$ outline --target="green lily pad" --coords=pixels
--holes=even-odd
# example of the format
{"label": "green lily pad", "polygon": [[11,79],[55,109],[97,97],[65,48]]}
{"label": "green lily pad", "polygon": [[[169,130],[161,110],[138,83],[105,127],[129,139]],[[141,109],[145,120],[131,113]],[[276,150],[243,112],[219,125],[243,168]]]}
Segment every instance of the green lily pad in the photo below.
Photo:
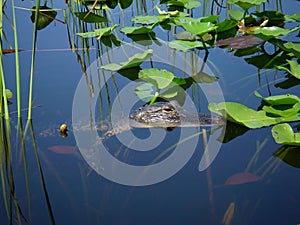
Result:
{"label": "green lily pad", "polygon": [[132,27],[124,27],[119,30],[127,35],[129,34],[130,35],[135,35],[146,34],[152,32],[152,30],[154,26],[153,25],[151,26]]}
{"label": "green lily pad", "polygon": [[[48,26],[55,18],[57,14],[57,12],[51,8],[50,8],[46,6],[40,6],[39,14],[37,22],[37,30],[41,30]],[[36,22],[35,21],[35,12],[36,6],[32,7],[32,14],[30,18],[31,18],[32,23]],[[42,10],[44,11],[41,11]]]}
{"label": "green lily pad", "polygon": [[115,63],[105,65],[100,67],[102,69],[113,71],[117,71],[131,68],[136,67],[137,67],[144,61],[152,56],[153,50],[149,49],[151,50],[147,50],[142,53],[138,53],[128,59],[129,60],[125,62],[121,62],[120,65],[119,65]]}
{"label": "green lily pad", "polygon": [[172,83],[174,76],[175,78],[174,74],[166,70],[160,70],[155,68],[152,68],[148,69],[144,69],[139,72],[139,78],[148,82],[152,84],[159,89],[162,89],[167,87]]}
{"label": "green lily pad", "polygon": [[132,22],[140,24],[145,24],[149,25],[157,23],[162,22],[167,19],[169,18],[169,16],[161,15],[154,15],[150,16],[149,15],[145,16],[136,16],[130,20],[132,21]]}
{"label": "green lily pad", "polygon": [[289,15],[285,15],[285,21],[288,22],[296,22],[294,21],[300,22],[300,13],[295,13],[297,14]]}
{"label": "green lily pad", "polygon": [[280,95],[272,96],[265,98],[260,95],[256,90],[254,93],[254,94],[268,104],[273,106],[276,105],[292,105],[298,103],[300,103],[300,98],[298,96],[290,94]]}
{"label": "green lily pad", "polygon": [[148,102],[155,97],[155,86],[153,84],[149,83],[145,83],[141,84],[135,88],[135,92],[138,97],[142,100],[146,102]]}
{"label": "green lily pad", "polygon": [[96,29],[94,31],[82,33],[77,33],[75,34],[84,38],[97,37],[99,39],[104,36],[109,36],[113,30],[119,26],[119,24],[115,24],[113,27],[108,27],[104,28]]}
{"label": "green lily pad", "polygon": [[107,22],[107,19],[104,17],[91,12],[75,12],[74,14],[81,20],[88,23],[92,23]]}
{"label": "green lily pad", "polygon": [[284,124],[280,124],[276,125],[272,128],[272,135],[277,144],[281,144],[297,146],[300,146],[300,133],[294,133],[293,130],[289,124],[285,123]]}
{"label": "green lily pad", "polygon": [[266,0],[228,0],[227,3],[230,4],[234,4],[239,6],[245,10],[246,11],[250,8],[254,6],[257,6],[261,5],[261,4],[266,2]]}
{"label": "green lily pad", "polygon": [[288,50],[292,52],[299,60],[300,58],[300,44],[296,44],[292,42],[288,42],[284,44],[284,47]]}
{"label": "green lily pad", "polygon": [[187,31],[193,34],[194,35],[198,35],[200,36],[211,31],[215,30],[217,28],[214,23],[208,22],[197,22],[179,23],[179,21],[177,25],[181,26]]}
{"label": "green lily pad", "polygon": [[195,41],[181,40],[174,40],[170,42],[169,43],[169,47],[172,48],[182,51],[186,52],[187,51],[191,49],[199,47],[203,47],[203,43],[199,41]]}
{"label": "green lily pad", "polygon": [[233,102],[224,102],[220,103],[210,103],[208,107],[210,111],[214,112],[225,117],[228,120],[232,122],[240,124],[249,128],[260,128],[265,126],[269,126],[277,123],[277,122],[276,118],[269,117],[267,116],[265,111],[256,111],[241,104]]}
{"label": "green lily pad", "polygon": [[233,9],[232,10],[228,10],[229,17],[234,20],[238,21],[242,20],[242,19],[244,15],[244,14],[241,10]]}

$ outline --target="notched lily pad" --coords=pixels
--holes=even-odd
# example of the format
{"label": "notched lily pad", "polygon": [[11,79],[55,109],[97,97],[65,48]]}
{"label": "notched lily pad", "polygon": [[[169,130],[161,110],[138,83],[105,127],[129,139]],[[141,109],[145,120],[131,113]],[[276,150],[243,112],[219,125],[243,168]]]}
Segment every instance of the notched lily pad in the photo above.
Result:
{"label": "notched lily pad", "polygon": [[[51,8],[50,8],[46,6],[40,6],[39,14],[37,22],[37,30],[41,30],[48,26],[55,18],[57,14],[57,12]],[[31,18],[32,23],[36,22],[35,21],[35,12],[36,6],[32,7],[32,14],[30,18]]]}
{"label": "notched lily pad", "polygon": [[120,65],[115,63],[105,65],[100,67],[102,69],[113,71],[117,71],[131,68],[136,67],[137,67],[147,59],[151,57],[153,52],[153,50],[147,50],[142,53],[138,53],[128,59],[129,60],[125,62],[121,62]]}
{"label": "notched lily pad", "polygon": [[169,47],[172,48],[182,51],[186,52],[187,51],[191,49],[197,48],[199,47],[203,47],[203,43],[199,41],[195,41],[181,40],[174,40],[170,42],[169,43]]}

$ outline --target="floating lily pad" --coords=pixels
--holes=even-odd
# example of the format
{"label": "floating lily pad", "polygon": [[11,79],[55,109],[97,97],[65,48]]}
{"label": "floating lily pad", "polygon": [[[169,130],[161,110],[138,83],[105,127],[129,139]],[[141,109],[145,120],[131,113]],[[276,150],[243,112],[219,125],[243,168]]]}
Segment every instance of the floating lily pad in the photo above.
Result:
{"label": "floating lily pad", "polygon": [[221,47],[226,46],[233,49],[243,49],[253,47],[258,45],[264,42],[264,40],[260,38],[250,35],[246,35],[244,36],[232,37],[222,40],[217,41],[215,45]]}
{"label": "floating lily pad", "polygon": [[121,62],[120,65],[119,65],[115,63],[105,65],[100,67],[102,69],[113,71],[117,71],[131,68],[136,67],[137,67],[143,62],[147,59],[151,57],[152,55],[153,50],[147,50],[142,53],[138,53],[133,56],[129,58],[127,62]]}
{"label": "floating lily pad", "polygon": [[246,11],[250,8],[254,6],[257,6],[261,5],[261,4],[266,2],[266,0],[228,0],[227,3],[230,4],[234,4],[239,6],[245,10]]}
{"label": "floating lily pad", "polygon": [[154,26],[153,25],[151,26],[132,27],[124,27],[119,30],[127,35],[129,34],[130,35],[135,35],[146,34],[152,32],[152,30]]}
{"label": "floating lily pad", "polygon": [[296,44],[291,42],[288,42],[284,44],[284,47],[288,50],[292,52],[299,60],[300,58],[300,44]]}
{"label": "floating lily pad", "polygon": [[133,21],[131,22],[142,24],[146,24],[148,25],[157,23],[162,22],[168,18],[170,17],[163,15],[154,15],[150,16],[148,15],[146,16],[136,16],[130,20]]}
{"label": "floating lily pad", "polygon": [[194,35],[198,35],[200,36],[211,31],[215,30],[217,28],[214,23],[208,22],[189,22],[187,23],[180,23],[176,24],[182,26],[185,30],[193,34]]}
{"label": "floating lily pad", "polygon": [[195,41],[179,40],[174,40],[170,42],[169,43],[169,47],[182,51],[186,52],[187,51],[191,49],[199,47],[203,47],[203,43],[199,41]]}
{"label": "floating lily pad", "polygon": [[144,84],[140,84],[135,90],[136,95],[142,100],[146,102],[148,102],[155,97],[155,86],[153,84],[149,83],[142,83]]}
{"label": "floating lily pad", "polygon": [[[46,6],[40,6],[39,17],[38,15],[37,26],[37,30],[41,30],[49,25],[55,18],[57,14],[57,12],[51,8],[50,8]],[[36,6],[32,7],[32,14],[30,18],[31,18],[32,23],[36,22],[35,21],[35,12]],[[44,11],[41,11],[42,10]]]}
{"label": "floating lily pad", "polygon": [[225,117],[228,120],[232,122],[240,124],[249,128],[261,128],[259,127],[269,126],[277,123],[277,122],[276,118],[268,117],[264,111],[256,111],[241,104],[233,102],[223,102],[221,103],[210,103],[208,107],[210,111],[214,112]]}
{"label": "floating lily pad", "polygon": [[294,133],[293,130],[289,124],[285,123],[284,124],[280,124],[276,125],[272,128],[272,135],[277,144],[281,144],[297,146],[300,146],[300,133]]}
{"label": "floating lily pad", "polygon": [[148,82],[152,84],[158,88],[158,89],[162,89],[168,87],[171,83],[172,82],[174,77],[175,77],[174,74],[166,70],[160,70],[155,68],[152,68],[148,69],[144,69],[139,72],[139,78]]}
{"label": "floating lily pad", "polygon": [[256,90],[254,93],[257,97],[261,98],[264,102],[265,102],[272,106],[285,105],[292,105],[298,103],[300,103],[300,98],[298,96],[290,94],[281,95],[277,95],[264,98],[264,97],[260,95]]}
{"label": "floating lily pad", "polygon": [[238,103],[232,102],[212,103],[208,106],[211,111],[226,117],[229,121],[240,124],[249,128],[260,128],[260,127],[273,125],[279,123],[285,122],[300,121],[300,102],[298,97],[293,95],[284,95],[272,96],[267,98],[263,98],[258,92],[254,93],[259,97],[265,102],[269,104],[268,106],[264,106],[262,110],[256,111]]}
{"label": "floating lily pad", "polygon": [[97,37],[99,39],[104,36],[109,36],[113,30],[119,26],[119,24],[115,24],[113,27],[109,27],[97,29],[93,30],[95,31],[89,32],[81,33],[77,33],[75,34],[84,38]]}
{"label": "floating lily pad", "polygon": [[92,23],[107,22],[107,19],[104,17],[91,12],[75,12],[74,14],[81,20],[88,23]]}
{"label": "floating lily pad", "polygon": [[187,9],[197,8],[201,6],[201,3],[197,0],[171,0],[166,2],[168,3],[166,4],[171,5],[183,7]]}

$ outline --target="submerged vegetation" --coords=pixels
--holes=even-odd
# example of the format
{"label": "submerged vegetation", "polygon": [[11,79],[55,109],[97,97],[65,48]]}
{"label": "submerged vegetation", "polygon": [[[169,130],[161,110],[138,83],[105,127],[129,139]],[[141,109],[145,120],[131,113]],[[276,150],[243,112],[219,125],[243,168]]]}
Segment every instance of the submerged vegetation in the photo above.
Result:
{"label": "submerged vegetation", "polygon": [[[23,131],[21,115],[22,107],[21,102],[21,83],[19,63],[19,54],[18,39],[21,37],[17,29],[22,23],[16,21],[15,2],[11,1],[12,18],[8,18],[4,10],[6,1],[1,1],[0,28],[1,47],[0,52],[0,97],[0,111],[1,115],[0,134],[1,143],[0,150],[0,173],[2,188],[3,202],[10,225],[16,216],[18,224],[30,223],[30,192],[28,182],[27,161],[25,147],[25,132],[31,132],[31,143],[35,152],[37,166],[51,223],[55,224],[54,217],[39,156],[32,124],[33,90],[36,46],[38,33],[56,21],[62,22],[67,27],[71,49],[75,52],[89,85],[90,79],[86,69],[90,65],[91,59],[89,50],[91,45],[96,46],[98,56],[106,52],[111,48],[118,47],[122,48],[128,39],[142,44],[161,43],[157,34],[160,28],[168,33],[168,46],[173,50],[197,55],[204,54],[204,64],[208,62],[210,50],[214,48],[227,48],[228,54],[233,53],[235,57],[242,57],[246,63],[257,68],[258,72],[258,83],[262,82],[259,74],[264,70],[284,71],[285,80],[275,85],[284,91],[300,84],[300,44],[293,39],[299,36],[300,24],[300,14],[287,15],[280,11],[281,2],[277,0],[278,10],[265,10],[269,3],[265,0],[241,0],[215,1],[179,0],[173,1],[162,0],[155,4],[140,0],[91,1],[87,0],[67,1],[67,8],[64,12],[64,21],[57,19],[57,11],[48,5],[46,0],[44,6],[37,0],[36,5],[30,9],[31,13],[30,19],[33,23],[30,76],[28,91],[28,106],[27,123]],[[292,128],[294,122],[300,121],[300,96],[287,92],[279,95],[261,96],[253,87],[253,92],[263,103],[255,110],[237,102],[221,102],[208,104],[209,110],[225,117],[234,126],[239,125],[238,132],[231,136],[229,127],[224,142],[228,142],[250,129],[272,126],[272,134],[276,143],[284,145],[273,154],[296,168],[300,166],[291,156],[299,155],[300,133]],[[193,84],[218,82],[219,78],[205,73],[202,68],[185,77],[175,75],[174,71],[155,68],[142,68],[144,61],[150,61],[153,56],[153,50],[149,49],[140,53],[128,56],[128,60],[118,64],[113,61],[104,65],[99,61],[99,73],[104,70],[115,72],[130,79],[136,78],[141,82],[134,91],[136,96],[145,102],[152,103],[158,100],[184,99],[186,94],[182,92],[193,88]],[[9,100],[15,94],[17,101],[18,125],[18,133],[21,141],[24,173],[28,203],[28,215],[24,213],[19,205],[15,186],[11,152],[11,136]],[[12,51],[15,55],[16,93],[12,92],[14,88],[6,86],[6,75],[3,63],[3,55]],[[131,27],[121,23],[115,23],[111,12],[118,6],[123,13],[127,9],[137,10],[139,15],[134,16],[128,24],[132,23]],[[8,41],[2,26],[5,18],[12,24],[13,34],[13,40]],[[203,17],[195,17],[192,11],[203,7]],[[66,137],[67,125],[60,131]],[[76,151],[70,147],[66,154],[70,154]],[[255,175],[249,177],[254,181],[259,180]],[[58,152],[60,148],[55,146],[51,149]],[[3,48],[5,43],[10,49]],[[204,9],[211,4],[209,10]],[[151,10],[147,9],[151,5]]]}

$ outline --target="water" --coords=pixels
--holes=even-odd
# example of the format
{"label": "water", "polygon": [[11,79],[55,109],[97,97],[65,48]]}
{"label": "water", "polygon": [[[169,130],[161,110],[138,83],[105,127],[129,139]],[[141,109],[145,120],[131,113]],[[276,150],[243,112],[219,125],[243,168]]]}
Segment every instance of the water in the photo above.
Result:
{"label": "water", "polygon": [[[176,167],[179,171],[169,178],[148,186],[125,185],[109,180],[104,176],[111,176],[122,181],[121,175],[127,176],[126,171],[120,171],[117,162],[111,163],[103,160],[103,155],[99,157],[101,147],[82,149],[72,130],[67,138],[63,138],[59,135],[58,126],[65,121],[71,128],[72,124],[72,107],[77,85],[84,76],[75,54],[69,50],[66,26],[56,22],[38,33],[38,39],[34,85],[34,105],[39,106],[33,110],[33,122],[39,155],[47,189],[56,224],[173,224],[221,224],[225,213],[230,204],[234,205],[233,221],[229,224],[299,224],[300,220],[299,170],[281,161],[272,155],[280,146],[275,143],[271,135],[271,128],[248,130],[242,135],[222,145],[216,157],[212,162],[209,168],[199,171],[199,162],[204,159],[204,145],[203,136],[199,135],[183,143],[175,158],[178,160],[170,164],[170,168]],[[219,77],[219,85],[224,94],[225,100],[239,102],[255,109],[260,105],[260,99],[254,96],[253,91],[257,90],[264,96],[287,93],[273,85],[280,81],[283,73],[276,74],[272,71],[264,72],[258,77],[256,68],[248,64],[241,58],[236,57],[225,49],[215,48],[209,50],[208,60],[210,72]],[[137,166],[146,166],[172,145],[180,141],[180,135],[188,136],[202,130],[188,128],[178,129],[168,132],[161,129],[134,129],[133,134],[144,139],[146,148],[157,143],[148,139],[153,135],[157,135],[155,141],[161,136],[165,135],[162,142],[151,151],[144,152],[131,149],[134,145],[134,140],[129,135],[131,131],[121,134],[129,143],[129,147],[124,146],[124,142],[112,137],[103,143],[110,156],[121,162]],[[82,106],[83,112],[89,112],[90,100],[95,100],[95,118],[109,121],[110,108],[113,103],[124,111],[141,106],[143,102],[132,98],[129,93],[117,95],[117,91],[123,91],[130,84],[138,84],[118,74],[114,74],[114,80],[107,81],[107,89],[103,88],[98,99],[82,96],[87,102]],[[28,157],[29,183],[31,206],[31,224],[51,224],[33,149],[32,141],[29,130],[26,134],[26,150]],[[26,219],[28,211],[21,152],[20,138],[13,129],[12,141],[14,173],[19,203]],[[207,92],[197,86],[186,90],[193,100],[197,111],[207,112],[207,97],[217,100],[220,96],[218,90],[203,86]],[[19,45],[20,49],[31,49],[31,35],[32,25],[29,19],[30,13],[19,9],[17,13],[19,34],[22,34]],[[31,52],[20,52],[22,87],[22,106],[26,109]],[[224,185],[230,176],[247,171],[262,177],[261,181],[237,185]],[[3,63],[6,73],[14,74],[14,54],[4,55]],[[60,154],[47,149],[54,146],[76,146],[74,154]],[[181,77],[185,76],[183,67],[178,67],[182,53],[175,53],[175,74]],[[148,170],[140,169],[137,179],[127,179],[138,184],[153,177],[147,177]],[[297,7],[288,7],[299,2],[284,2],[284,12],[290,14],[298,12]],[[101,79],[102,74],[88,73],[88,79],[93,78],[94,90],[97,90],[97,78]],[[7,76],[7,87],[14,92],[15,76]],[[157,36],[165,40],[168,34],[164,30],[156,29]],[[0,213],[4,225],[7,221],[4,206],[1,204]],[[300,96],[299,87],[289,88],[288,92]],[[173,70],[172,64],[167,66],[153,62],[156,67]],[[174,152],[170,151],[159,159],[158,162],[168,159]],[[131,11],[125,15],[125,24],[130,26]],[[10,108],[13,112],[16,108],[16,99],[14,95]],[[221,129],[214,135],[208,135],[213,142],[220,135]],[[168,50],[169,58],[163,59],[172,62],[174,51]],[[28,2],[18,2],[18,6],[31,7]],[[91,50],[91,64],[98,52]],[[89,131],[78,134],[83,136],[91,139]],[[16,114],[12,114],[12,124],[17,124]],[[163,176],[168,167],[154,175]],[[55,8],[67,7],[61,3],[56,3]],[[147,62],[141,66],[147,69],[151,63]],[[187,103],[186,108],[193,111],[192,106]],[[43,136],[43,132],[48,129],[50,134]],[[121,56],[114,54],[111,58],[116,59]],[[57,18],[63,18],[60,11]],[[140,46],[139,44],[130,44],[129,46]],[[204,58],[204,52],[200,52],[200,56]],[[89,141],[83,143],[91,147]],[[89,114],[82,117],[88,120]],[[53,51],[44,51],[48,49],[57,49]],[[23,111],[24,119],[27,111]],[[123,37],[129,42],[129,38]]]}

